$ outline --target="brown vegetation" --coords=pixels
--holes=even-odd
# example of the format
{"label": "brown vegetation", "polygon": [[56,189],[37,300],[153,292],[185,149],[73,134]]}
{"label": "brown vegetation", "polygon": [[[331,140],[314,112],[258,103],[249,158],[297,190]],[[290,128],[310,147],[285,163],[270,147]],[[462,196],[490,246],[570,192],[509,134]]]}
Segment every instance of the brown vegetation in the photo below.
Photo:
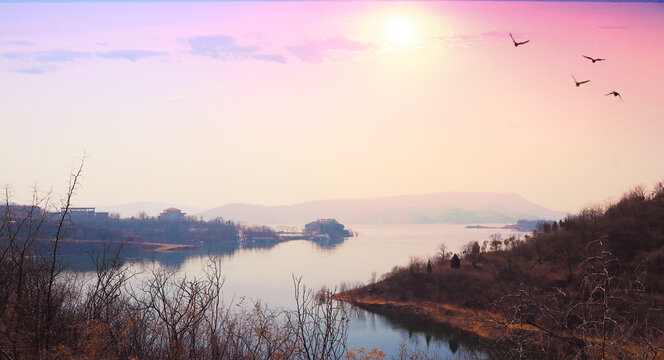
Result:
{"label": "brown vegetation", "polygon": [[[618,201],[605,207],[590,207],[559,222],[541,224],[538,230],[524,238],[493,236],[482,244],[471,242],[462,248],[461,268],[452,268],[449,263],[450,255],[443,246],[440,254],[428,260],[433,264],[430,274],[426,269],[427,260],[413,258],[407,267],[396,267],[379,281],[343,294],[341,298],[352,303],[401,308],[406,312],[424,313],[428,317],[477,333],[493,341],[500,358],[575,358],[596,359],[615,358],[658,359],[664,354],[664,318],[662,311],[664,295],[664,187],[660,182],[650,193],[639,187],[626,194]],[[489,332],[472,324],[476,318],[483,318],[486,328],[495,329]]]}
{"label": "brown vegetation", "polygon": [[179,274],[176,269],[159,266],[151,268],[141,281],[128,281],[136,275],[121,260],[122,245],[114,247],[105,242],[101,250],[90,255],[96,270],[91,278],[83,279],[64,271],[59,259],[59,247],[70,229],[67,217],[71,199],[75,192],[80,174],[80,167],[72,178],[60,212],[43,211],[49,206],[50,197],[41,197],[36,190],[31,205],[19,206],[11,204],[9,188],[5,190],[4,206],[0,210],[0,359],[247,359],[340,359],[346,351],[345,345],[347,324],[345,312],[340,303],[332,300],[329,291],[315,293],[305,288],[300,278],[294,278],[296,305],[293,310],[276,310],[268,308],[261,303],[223,305],[221,293],[224,280],[220,262],[210,258],[203,278],[191,278]]}

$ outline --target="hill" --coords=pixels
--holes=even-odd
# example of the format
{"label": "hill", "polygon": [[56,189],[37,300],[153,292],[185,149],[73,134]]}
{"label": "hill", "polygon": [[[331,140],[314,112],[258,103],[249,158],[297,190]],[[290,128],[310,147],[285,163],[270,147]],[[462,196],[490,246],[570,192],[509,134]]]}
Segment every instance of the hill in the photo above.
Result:
{"label": "hill", "polygon": [[504,239],[496,234],[482,244],[473,241],[461,248],[461,266],[455,267],[450,261],[451,253],[441,253],[428,259],[414,259],[405,267],[396,267],[379,281],[341,294],[338,298],[369,309],[374,308],[396,310],[412,316],[422,316],[470,331],[489,339],[502,359],[507,354],[521,354],[517,358],[558,359],[565,358],[607,359],[612,358],[642,358],[659,359],[664,353],[664,225],[664,185],[660,183],[651,191],[636,187],[611,205],[589,207],[558,222],[541,224],[538,230],[522,239],[514,237]]}
{"label": "hill", "polygon": [[376,224],[411,223],[415,224],[438,223],[473,224],[500,223],[514,222],[520,219],[559,219],[564,217],[564,213],[545,208],[529,201],[518,195],[509,193],[449,192],[440,193],[385,197],[362,199],[341,199],[316,201],[284,206],[267,206],[243,204],[239,203],[229,204],[208,210],[198,214],[207,219],[219,217],[252,224],[300,224],[318,218],[337,218],[341,223],[356,224]]}

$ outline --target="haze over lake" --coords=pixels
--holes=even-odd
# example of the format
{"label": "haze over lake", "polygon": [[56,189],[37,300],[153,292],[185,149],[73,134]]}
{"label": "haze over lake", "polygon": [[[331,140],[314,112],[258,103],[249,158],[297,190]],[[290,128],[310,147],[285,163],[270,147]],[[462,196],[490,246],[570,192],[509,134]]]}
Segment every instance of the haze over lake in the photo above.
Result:
{"label": "haze over lake", "polygon": [[[4,189],[0,216],[0,353],[12,358],[39,358],[57,351],[79,357],[105,357],[112,348],[117,358],[154,358],[215,357],[227,343],[246,344],[265,335],[260,316],[245,316],[255,301],[269,305],[266,309],[293,309],[293,277],[300,277],[310,290],[365,284],[392,272],[384,281],[345,294],[362,294],[364,302],[343,300],[375,309],[381,315],[359,310],[351,315],[348,343],[336,342],[335,355],[313,357],[340,359],[347,346],[376,348],[395,356],[402,340],[446,357],[483,352],[471,336],[410,316],[420,313],[491,340],[509,333],[529,334],[533,347],[548,333],[553,357],[589,345],[607,337],[590,329],[605,312],[573,313],[597,305],[585,274],[610,274],[593,270],[586,259],[605,261],[605,244],[622,261],[620,270],[644,271],[643,304],[664,298],[662,214],[664,151],[664,4],[660,1],[230,1],[0,0],[0,186]],[[209,255],[221,261],[225,278],[223,299],[237,311],[222,320],[216,281],[164,283],[137,294],[125,285],[124,266],[108,266],[112,286],[87,289],[68,277],[91,276],[92,260],[81,255],[86,249],[125,242],[134,276],[130,284],[164,275],[148,270],[160,265],[188,278],[201,277]],[[649,307],[626,296],[614,313],[628,314],[616,328],[635,329],[631,334],[611,333],[620,352],[656,336],[664,345],[664,315],[640,332]],[[273,321],[272,340],[261,343],[268,354],[277,343],[284,359],[303,355],[318,335],[301,336],[309,322]],[[468,326],[478,310],[519,321],[539,317],[542,329],[554,324],[560,328],[539,333],[517,326],[494,331]],[[506,229],[465,228],[469,225],[511,224],[521,220],[550,220],[525,241],[494,241],[492,246],[480,246],[492,234],[526,236]],[[470,241],[478,241],[448,265],[419,263],[420,271],[394,268],[435,254],[443,241],[453,253]],[[524,287],[543,303],[561,295],[562,320],[517,304]],[[278,233],[268,226],[284,223],[298,227],[319,221],[313,231]],[[327,312],[327,320],[343,335],[347,319]],[[340,226],[336,220],[359,235],[347,238],[323,230]],[[252,346],[232,348],[237,359],[253,356]],[[306,310],[339,303],[321,296]],[[635,185],[634,189],[613,208],[604,205]],[[72,266],[68,272],[57,271],[64,262]],[[399,307],[403,317],[389,313]]]}
{"label": "haze over lake", "polygon": [[[406,266],[412,257],[428,258],[434,256],[443,241],[448,247],[448,251],[457,252],[462,245],[470,241],[485,241],[491,234],[499,233],[505,236],[522,236],[526,234],[507,230],[487,229],[467,229],[464,225],[444,224],[348,225],[359,236],[350,238],[332,247],[322,247],[311,241],[301,240],[285,242],[270,248],[257,248],[230,250],[225,254],[215,254],[222,257],[223,272],[225,276],[224,291],[225,300],[229,303],[260,301],[274,307],[292,308],[294,303],[292,276],[301,276],[307,287],[316,290],[322,287],[334,288],[342,283],[353,285],[369,282],[375,272],[378,278],[396,266]],[[461,349],[474,343],[468,336],[449,329],[395,316],[387,317],[360,311],[351,316],[348,345],[358,347],[375,347],[392,356],[397,353],[399,343],[404,339],[425,348],[428,336],[432,350],[443,354],[452,354],[449,344],[452,340],[453,347],[461,345]],[[208,256],[181,251],[175,253],[159,254],[154,257],[156,261],[180,267],[180,273],[189,276],[201,276]],[[150,264],[149,257],[135,258],[137,269],[143,269]]]}

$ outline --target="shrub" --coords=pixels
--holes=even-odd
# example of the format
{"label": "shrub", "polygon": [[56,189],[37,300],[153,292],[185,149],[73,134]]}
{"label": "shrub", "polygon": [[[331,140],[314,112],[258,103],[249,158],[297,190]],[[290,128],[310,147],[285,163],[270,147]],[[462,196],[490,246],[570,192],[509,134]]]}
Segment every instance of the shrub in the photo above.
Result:
{"label": "shrub", "polygon": [[456,253],[454,254],[451,260],[451,268],[460,268],[460,260]]}

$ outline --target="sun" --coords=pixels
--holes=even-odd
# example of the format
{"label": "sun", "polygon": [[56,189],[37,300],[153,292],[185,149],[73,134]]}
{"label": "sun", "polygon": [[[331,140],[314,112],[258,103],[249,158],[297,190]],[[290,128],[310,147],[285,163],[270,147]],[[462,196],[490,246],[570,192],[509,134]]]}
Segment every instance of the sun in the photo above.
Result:
{"label": "sun", "polygon": [[410,44],[414,43],[416,36],[416,29],[413,23],[409,19],[403,18],[393,18],[389,23],[387,28],[387,32],[390,42],[401,44]]}

